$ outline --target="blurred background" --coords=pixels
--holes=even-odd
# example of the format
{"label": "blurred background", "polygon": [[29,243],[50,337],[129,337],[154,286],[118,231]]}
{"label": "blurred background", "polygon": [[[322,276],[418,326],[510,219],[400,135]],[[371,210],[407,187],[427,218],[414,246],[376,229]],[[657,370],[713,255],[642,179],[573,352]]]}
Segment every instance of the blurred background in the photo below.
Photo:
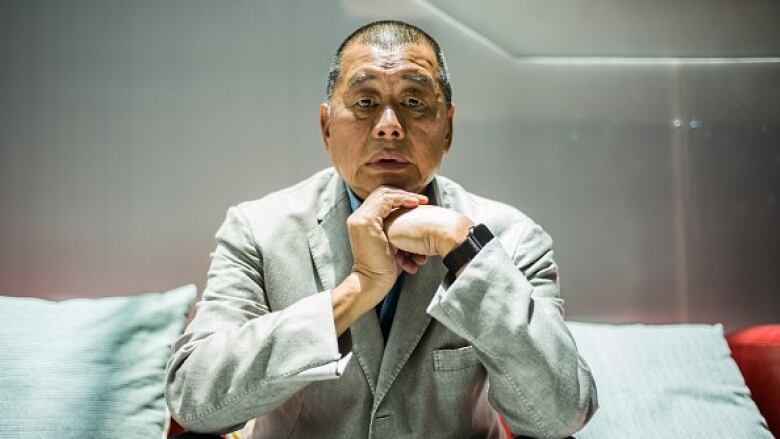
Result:
{"label": "blurred background", "polygon": [[780,319],[780,2],[708,0],[626,2],[617,0],[549,1],[272,1],[140,0],[0,1],[0,294],[55,299],[135,294],[193,283],[203,290],[215,233],[229,206],[293,184],[330,164],[319,134],[318,105],[322,102],[330,59],[343,38],[360,25],[378,19],[401,19],[422,27],[441,43],[452,74],[456,112],[453,148],[440,171],[473,192],[514,205],[536,220],[554,237],[568,319],[610,322],[722,322],[728,330]]}

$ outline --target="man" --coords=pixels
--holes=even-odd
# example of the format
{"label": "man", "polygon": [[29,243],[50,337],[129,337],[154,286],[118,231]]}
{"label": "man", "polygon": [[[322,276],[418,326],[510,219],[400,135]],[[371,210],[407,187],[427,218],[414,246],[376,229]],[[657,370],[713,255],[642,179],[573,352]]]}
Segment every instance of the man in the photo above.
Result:
{"label": "man", "polygon": [[595,384],[565,325],[549,234],[516,209],[472,194],[435,172],[451,146],[454,111],[446,62],[436,42],[419,28],[398,21],[369,23],[348,37],[336,53],[329,78],[327,102],[320,105],[321,135],[335,168],[327,169],[287,189],[230,208],[219,231],[204,295],[185,334],[175,343],[167,371],[166,399],[174,417],[190,431],[219,433],[236,430],[255,418],[253,437],[419,438],[500,437],[499,414],[515,434],[547,438],[568,436],[581,428],[597,409]]}

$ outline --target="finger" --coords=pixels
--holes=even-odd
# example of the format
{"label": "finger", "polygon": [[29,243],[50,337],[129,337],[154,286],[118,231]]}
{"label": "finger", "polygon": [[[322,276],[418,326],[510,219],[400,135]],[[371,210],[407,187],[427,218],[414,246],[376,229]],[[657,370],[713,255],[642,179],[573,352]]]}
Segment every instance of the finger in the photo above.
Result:
{"label": "finger", "polygon": [[402,207],[415,207],[421,204],[426,204],[428,200],[426,196],[418,194],[400,191],[401,192],[394,192],[386,192],[379,198],[379,202],[383,205],[388,205],[393,208]]}
{"label": "finger", "polygon": [[407,207],[412,208],[422,204],[426,204],[428,200],[426,196],[397,189],[381,187],[370,194],[364,205],[369,206],[377,211],[381,217],[385,217],[396,208],[401,207]]}
{"label": "finger", "polygon": [[402,264],[402,268],[408,273],[412,275],[416,273],[418,268],[416,264],[410,260],[405,258]]}
{"label": "finger", "polygon": [[410,257],[414,263],[418,266],[424,265],[427,261],[427,256],[423,255],[415,254],[411,253],[413,254],[410,254]]}
{"label": "finger", "polygon": [[427,256],[414,253],[402,250],[399,250],[405,258],[409,260],[417,265],[421,265],[424,264],[427,259]]}
{"label": "finger", "polygon": [[395,256],[395,260],[398,267],[402,270],[410,273],[410,268],[413,264],[416,268],[416,265],[412,263],[409,259],[404,256],[402,251],[399,251]]}
{"label": "finger", "polygon": [[389,193],[409,195],[427,202],[428,198],[426,195],[414,192],[411,192],[398,187],[383,185],[376,188],[369,196],[375,193],[378,194],[385,194]]}
{"label": "finger", "polygon": [[403,271],[412,274],[416,274],[417,266],[409,261],[399,254],[395,255],[396,264],[398,271],[398,275]]}
{"label": "finger", "polygon": [[421,204],[427,204],[428,202],[428,197],[422,194],[411,193],[407,192],[406,194],[410,194],[407,196],[410,196],[415,199],[416,199],[418,205]]}
{"label": "finger", "polygon": [[399,209],[411,209],[415,208],[421,204],[424,204],[419,199],[404,195],[390,195],[379,201],[380,205],[376,206],[376,214],[382,218],[387,218],[392,213]]}

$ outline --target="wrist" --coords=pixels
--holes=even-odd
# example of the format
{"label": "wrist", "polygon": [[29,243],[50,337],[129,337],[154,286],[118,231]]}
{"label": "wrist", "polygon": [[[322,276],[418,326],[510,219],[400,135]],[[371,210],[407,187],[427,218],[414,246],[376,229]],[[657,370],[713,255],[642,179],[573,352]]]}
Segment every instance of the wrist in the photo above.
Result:
{"label": "wrist", "polygon": [[339,285],[332,289],[331,294],[336,331],[338,336],[344,333],[359,316],[356,306],[359,301],[360,283],[355,273],[350,273]]}
{"label": "wrist", "polygon": [[389,287],[385,288],[381,285],[369,277],[357,271],[353,271],[337,286],[331,291],[331,295],[336,331],[339,336],[347,330],[353,322],[360,318],[363,314],[375,306],[371,299],[378,295],[374,292],[383,291],[387,291]]}
{"label": "wrist", "polygon": [[458,275],[462,272],[465,266],[495,237],[485,224],[480,224],[470,227],[467,237],[462,242],[443,257],[443,262],[451,274]]}
{"label": "wrist", "polygon": [[461,218],[457,221],[455,225],[451,230],[447,230],[442,239],[438,249],[438,254],[443,257],[447,255],[448,253],[461,244],[467,239],[470,228],[476,224],[467,217],[461,215]]}

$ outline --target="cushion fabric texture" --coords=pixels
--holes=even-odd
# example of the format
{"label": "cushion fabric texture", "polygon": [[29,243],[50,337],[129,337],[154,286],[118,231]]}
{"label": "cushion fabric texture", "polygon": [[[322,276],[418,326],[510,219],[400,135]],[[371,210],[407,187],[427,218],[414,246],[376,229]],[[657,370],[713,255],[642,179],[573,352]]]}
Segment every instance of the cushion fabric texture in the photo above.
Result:
{"label": "cushion fabric texture", "polygon": [[95,299],[73,299],[58,302],[26,297],[0,297],[0,390],[0,438],[161,438],[167,414],[164,399],[165,364],[170,355],[170,346],[183,329],[188,308],[196,296],[196,286],[188,285],[167,292]]}
{"label": "cushion fabric texture", "polygon": [[751,439],[772,438],[729,351],[721,325],[688,324],[684,325],[615,325],[567,322],[581,354],[590,367],[597,385],[600,408],[583,430],[575,435],[576,439],[603,438],[712,438]]}

